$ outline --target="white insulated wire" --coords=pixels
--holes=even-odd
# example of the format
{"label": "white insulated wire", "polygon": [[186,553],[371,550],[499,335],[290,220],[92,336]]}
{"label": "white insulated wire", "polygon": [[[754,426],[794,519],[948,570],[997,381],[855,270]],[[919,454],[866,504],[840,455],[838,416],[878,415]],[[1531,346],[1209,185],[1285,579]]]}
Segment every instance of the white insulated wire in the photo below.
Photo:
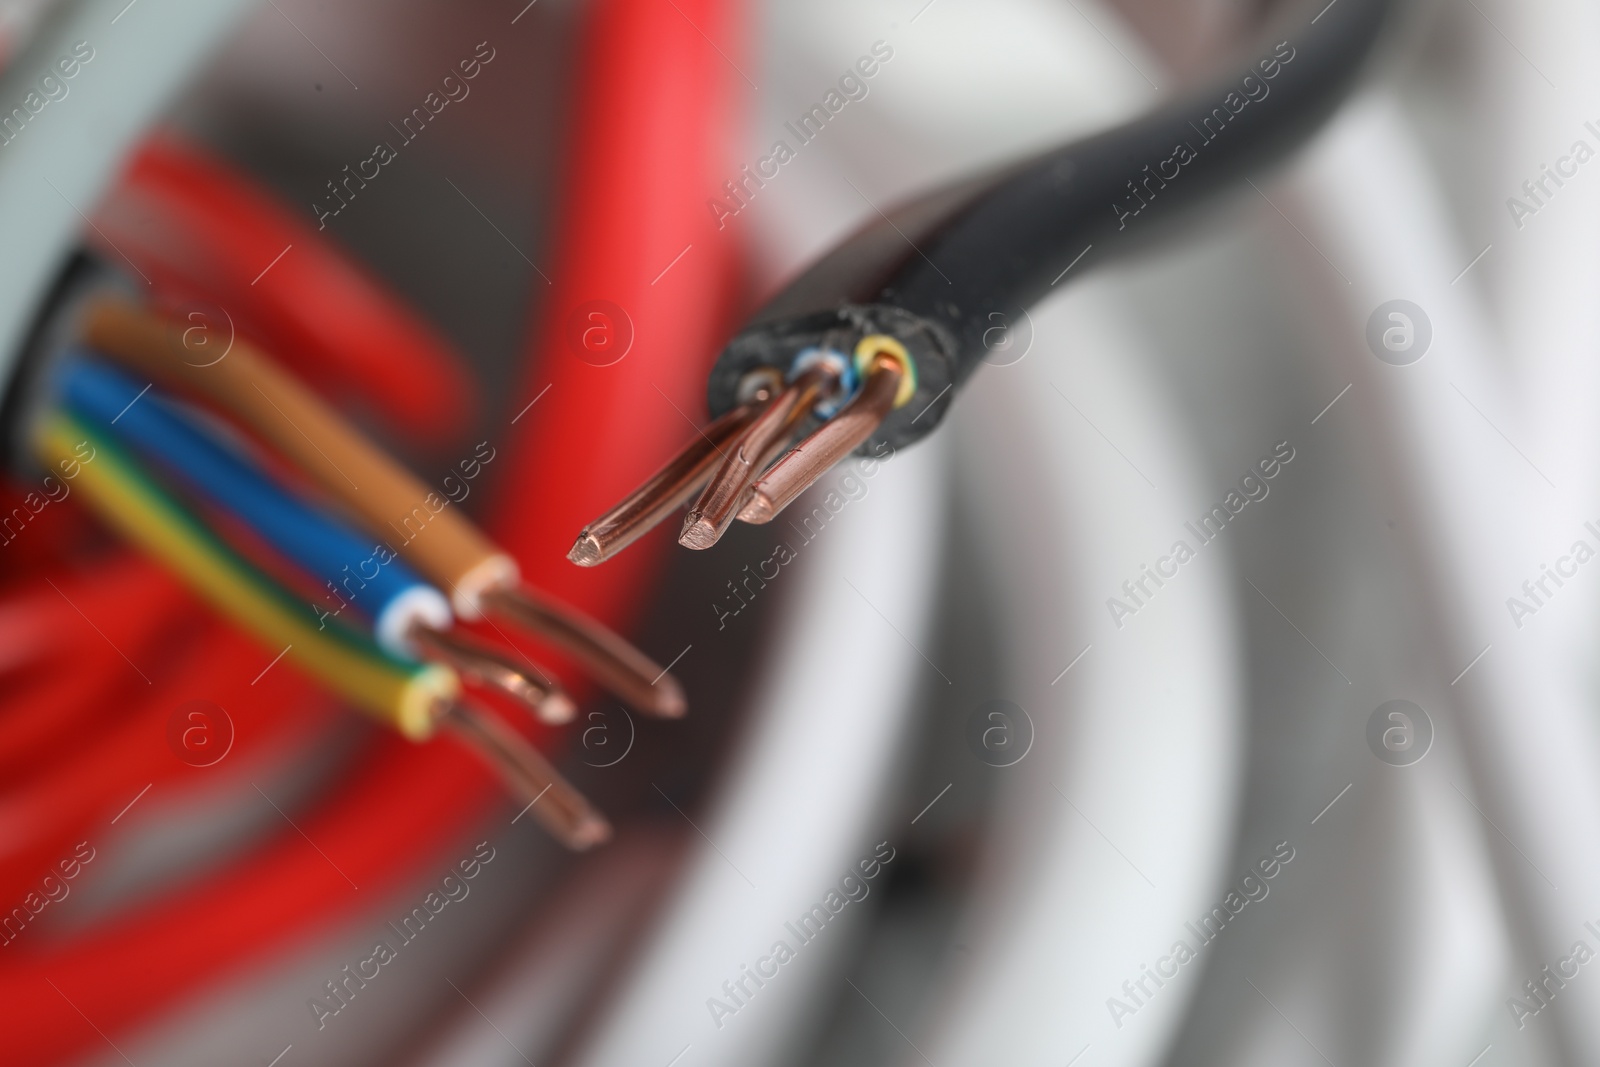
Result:
{"label": "white insulated wire", "polygon": [[[1573,842],[1600,839],[1600,733],[1591,701],[1552,643],[1513,626],[1504,602],[1549,553],[1540,534],[1567,521],[1565,502],[1507,441],[1528,440],[1528,422],[1510,401],[1505,368],[1478,300],[1450,283],[1472,256],[1456,236],[1414,137],[1391,107],[1370,98],[1344,115],[1309,154],[1285,211],[1316,246],[1352,280],[1322,324],[1354,388],[1352,396],[1372,427],[1370,462],[1383,482],[1429,596],[1437,699],[1453,711],[1444,728],[1457,730],[1472,778],[1463,785],[1484,817],[1481,832],[1493,859],[1520,967],[1531,974],[1569,951],[1600,892],[1600,855]],[[1399,292],[1426,309],[1434,329],[1432,348],[1423,360],[1405,368],[1375,360],[1362,337],[1370,311]],[[1600,1035],[1590,1023],[1600,1012],[1600,984],[1571,983],[1548,1022],[1560,1037],[1566,1063],[1600,1061]]]}
{"label": "white insulated wire", "polygon": [[[1244,745],[1244,697],[1231,551],[1226,545],[1202,547],[1135,617],[1117,626],[1105,604],[1124,582],[1188,535],[1183,520],[1206,511],[1211,494],[1182,426],[1118,310],[1116,284],[1102,276],[1034,310],[1035,348],[1016,366],[988,368],[970,384],[951,429],[960,445],[960,480],[980,523],[981,552],[1002,604],[1006,684],[1037,724],[1035,750],[1007,774],[992,831],[995,837],[959,940],[973,947],[971,958],[953,969],[942,997],[923,1020],[928,1058],[942,1067],[999,1063],[1066,1063],[1088,1047],[1096,1065],[1154,1063],[1181,1022],[1204,968],[1198,959],[1117,1025],[1106,1002],[1167,952],[1224,892],[1235,831]],[[1117,446],[1098,436],[1109,427]]]}
{"label": "white insulated wire", "polygon": [[[903,847],[912,814],[885,805],[907,730],[913,729],[919,686],[946,684],[930,654],[928,623],[936,586],[948,444],[934,439],[897,456],[858,484],[866,488],[807,543],[782,520],[767,528],[798,554],[758,596],[785,597],[788,608],[773,638],[773,654],[749,699],[754,714],[711,807],[672,816],[694,821],[695,843],[651,936],[575,1062],[588,1067],[620,1067],[677,1060],[674,1067],[747,1067],[798,1041],[817,997],[834,995],[838,964],[851,952],[850,926],[865,910],[850,904],[810,943],[802,946],[784,925],[803,916],[883,841]],[[743,1005],[729,997],[722,983],[737,980],[781,939],[797,954]],[[711,1010],[713,998],[739,1008],[731,1018]],[[820,483],[827,490],[842,477],[838,470]]]}
{"label": "white insulated wire", "polygon": [[[0,77],[0,110],[8,115],[32,93],[39,100],[41,79],[51,76],[54,95],[0,151],[0,228],[5,244],[0,260],[0,383],[8,381],[23,338],[52,282],[78,245],[98,200],[131,149],[179,89],[194,75],[248,4],[243,0],[74,0],[52,11]],[[92,53],[70,79],[60,79],[59,59]]]}

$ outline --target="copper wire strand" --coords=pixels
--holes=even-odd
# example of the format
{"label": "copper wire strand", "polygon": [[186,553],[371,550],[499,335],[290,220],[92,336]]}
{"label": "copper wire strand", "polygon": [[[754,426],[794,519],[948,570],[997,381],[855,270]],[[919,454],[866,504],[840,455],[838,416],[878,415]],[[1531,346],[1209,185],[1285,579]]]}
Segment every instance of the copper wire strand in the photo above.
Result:
{"label": "copper wire strand", "polygon": [[437,659],[453,667],[464,679],[494,688],[510,696],[529,708],[545,723],[559,725],[571,722],[576,717],[576,705],[557,682],[545,676],[534,677],[538,667],[521,665],[509,654],[497,647],[461,631],[442,631],[418,625],[408,635],[425,657]]}
{"label": "copper wire strand", "polygon": [[746,502],[737,517],[742,521],[759,524],[769,522],[803,492],[874,433],[893,408],[903,374],[902,364],[890,356],[880,355],[874,359],[863,386],[844,408],[781,458],[752,485]]}
{"label": "copper wire strand", "polygon": [[681,685],[664,669],[622,637],[598,623],[525,587],[492,589],[484,594],[485,611],[515,620],[523,628],[549,640],[573,656],[600,685],[639,710],[663,718],[682,718],[688,705]]}
{"label": "copper wire strand", "polygon": [[595,566],[617,554],[689,501],[709,480],[717,463],[726,458],[726,447],[767,407],[771,395],[762,395],[714,420],[663,467],[619,504],[586,526],[568,554],[568,560],[581,566]]}
{"label": "copper wire strand", "polygon": [[736,439],[736,446],[724,460],[686,516],[678,543],[692,549],[708,549],[715,544],[731,525],[744,502],[750,485],[777,456],[789,446],[799,426],[810,414],[813,407],[839,386],[839,370],[823,362],[804,370]]}
{"label": "copper wire strand", "polygon": [[495,768],[514,793],[528,801],[527,810],[560,842],[578,852],[605,842],[611,835],[611,827],[603,815],[573,786],[569,783],[530,742],[500,719],[486,711],[460,701],[450,701],[445,707],[439,723]]}

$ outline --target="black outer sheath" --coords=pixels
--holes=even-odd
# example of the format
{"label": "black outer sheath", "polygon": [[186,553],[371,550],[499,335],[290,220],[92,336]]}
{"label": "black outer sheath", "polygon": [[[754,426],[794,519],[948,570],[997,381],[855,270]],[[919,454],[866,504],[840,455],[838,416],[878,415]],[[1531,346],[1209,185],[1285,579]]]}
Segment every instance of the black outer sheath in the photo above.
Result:
{"label": "black outer sheath", "polygon": [[[1282,157],[1312,134],[1346,96],[1379,38],[1396,0],[1314,0],[1287,13],[1230,75],[1131,122],[993,173],[930,193],[870,224],[823,257],[763,308],[720,356],[707,387],[713,417],[732,407],[739,376],[758,363],[786,367],[798,348],[830,339],[840,348],[865,331],[883,330],[902,338],[917,358],[921,380],[914,402],[894,412],[862,450],[907,444],[930,432],[948,408],[949,395],[930,408],[946,385],[960,386],[992,350],[984,341],[1044,295],[1069,264],[1074,277],[1142,243],[1159,224],[1242,182],[1249,173]],[[1190,159],[1182,163],[1179,145],[1188,146]]]}

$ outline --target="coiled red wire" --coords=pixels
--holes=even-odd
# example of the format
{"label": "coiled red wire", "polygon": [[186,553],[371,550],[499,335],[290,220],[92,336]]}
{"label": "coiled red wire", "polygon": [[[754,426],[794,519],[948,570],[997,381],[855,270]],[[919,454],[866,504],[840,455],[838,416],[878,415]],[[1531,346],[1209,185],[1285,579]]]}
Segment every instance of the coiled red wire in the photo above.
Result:
{"label": "coiled red wire", "polygon": [[[738,55],[735,0],[598,0],[585,12],[549,286],[535,279],[536,316],[518,408],[539,398],[506,440],[492,528],[533,583],[620,627],[637,607],[657,551],[644,544],[604,568],[582,572],[563,559],[575,530],[650,472],[695,431],[684,419],[703,415],[704,378],[735,306],[737,249],[704,206],[726,174],[737,78],[726,56]],[[231,630],[157,567],[105,542],[68,501],[49,504],[0,555],[0,918],[23,901],[55,863],[86,839],[104,856],[138,815],[110,822],[142,790],[168,797],[223,776],[238,788],[319,737],[339,710],[285,663],[261,674],[273,654]],[[291,813],[302,834],[286,825],[238,853],[70,934],[42,921],[0,947],[0,1047],[8,1065],[56,1063],[127,1031],[271,952],[287,952],[411,878],[479,820],[499,790],[478,761],[448,742],[416,746],[378,730],[330,786]],[[164,292],[213,300],[325,390],[360,388],[373,408],[395,425],[446,433],[466,408],[467,386],[443,342],[324,239],[229,168],[165,136],[148,142],[101,214],[104,231]],[[228,759],[203,771],[184,764],[166,744],[167,719],[180,704],[200,697],[226,708],[238,732]],[[572,350],[567,325],[576,309],[599,299],[624,309],[635,340],[621,362],[596,368]],[[249,277],[287,246],[293,248],[253,287]]]}
{"label": "coiled red wire", "polygon": [[427,322],[389,295],[369,273],[307,222],[232,169],[174,137],[158,133],[145,141],[96,213],[96,226],[86,235],[112,263],[128,254],[158,293],[177,300],[190,293],[231,312],[234,325],[312,385],[341,398],[352,398],[383,412],[423,442],[439,442],[460,429],[469,412],[472,384],[447,344]]}

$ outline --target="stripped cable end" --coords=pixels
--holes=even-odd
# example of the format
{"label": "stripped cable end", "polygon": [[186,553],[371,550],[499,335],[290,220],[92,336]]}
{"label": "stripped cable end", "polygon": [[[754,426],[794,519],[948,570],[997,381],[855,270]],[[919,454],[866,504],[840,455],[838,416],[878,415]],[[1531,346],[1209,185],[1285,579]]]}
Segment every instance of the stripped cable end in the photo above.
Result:
{"label": "stripped cable end", "polygon": [[498,771],[509,787],[528,801],[528,811],[561,843],[578,852],[609,841],[612,832],[609,822],[575,787],[568,783],[533,745],[494,715],[458,700],[446,703],[439,723]]}
{"label": "stripped cable end", "polygon": [[772,521],[782,509],[762,486],[759,481],[751,490],[746,502],[738,514],[738,520],[750,524],[765,524]]}
{"label": "stripped cable end", "polygon": [[687,698],[681,685],[672,675],[662,672],[660,676],[652,685],[658,692],[655,714],[659,717],[666,719],[682,719],[687,713]]}
{"label": "stripped cable end", "polygon": [[552,725],[566,725],[574,721],[577,715],[577,705],[563,690],[555,689],[540,702],[539,715],[543,722]]}
{"label": "stripped cable end", "polygon": [[[839,350],[816,346],[803,350],[790,365],[788,383],[777,366],[759,366],[744,373],[738,393],[742,403],[712,423],[660,471],[616,507],[585,527],[568,553],[569,561],[586,568],[604,562],[693,498],[678,534],[679,545],[696,551],[712,548],[736,520],[757,524],[770,522],[807,488],[878,431],[891,412],[906,405],[917,392],[917,367],[906,346],[892,335],[877,333],[860,338],[849,357]],[[796,446],[790,447],[802,426],[813,416],[822,424]]]}
{"label": "stripped cable end", "polygon": [[667,672],[627,640],[591,618],[548,599],[524,586],[492,588],[481,597],[485,612],[511,619],[523,628],[547,640],[572,656],[600,685],[640,711],[664,718],[682,718],[688,705],[681,687]]}
{"label": "stripped cable end", "polygon": [[666,465],[616,506],[585,527],[567,556],[570,561],[581,566],[594,566],[609,559],[649,531],[699,493],[717,465],[727,457],[726,446],[737,437],[760,415],[782,385],[763,376],[747,393],[747,401],[717,419],[688,442]]}
{"label": "stripped cable end", "polygon": [[586,567],[592,567],[604,562],[607,557],[599,539],[589,530],[585,528],[569,551],[567,557],[572,563]]}
{"label": "stripped cable end", "polygon": [[447,663],[468,680],[496,689],[521,703],[547,724],[558,725],[571,722],[576,717],[576,706],[559,684],[530,663],[526,668],[501,649],[459,631],[446,631],[423,625],[414,625],[408,633],[409,640],[425,655]]}
{"label": "stripped cable end", "polygon": [[701,510],[691,510],[686,514],[678,540],[679,544],[683,547],[695,550],[704,550],[712,547],[719,541],[728,524],[720,525],[713,523]]}
{"label": "stripped cable end", "polygon": [[732,441],[729,451],[686,517],[678,542],[685,547],[700,550],[712,547],[732,524],[745,503],[750,486],[773,460],[789,447],[796,433],[818,403],[829,399],[840,390],[848,369],[837,356],[837,362],[818,360],[805,367],[752,423]]}
{"label": "stripped cable end", "polygon": [[856,363],[863,385],[846,405],[774,464],[753,483],[738,516],[740,521],[757,524],[769,522],[795,499],[876,432],[891,411],[907,402],[915,392],[914,371],[907,351],[891,338],[876,335],[865,338],[857,348]]}

